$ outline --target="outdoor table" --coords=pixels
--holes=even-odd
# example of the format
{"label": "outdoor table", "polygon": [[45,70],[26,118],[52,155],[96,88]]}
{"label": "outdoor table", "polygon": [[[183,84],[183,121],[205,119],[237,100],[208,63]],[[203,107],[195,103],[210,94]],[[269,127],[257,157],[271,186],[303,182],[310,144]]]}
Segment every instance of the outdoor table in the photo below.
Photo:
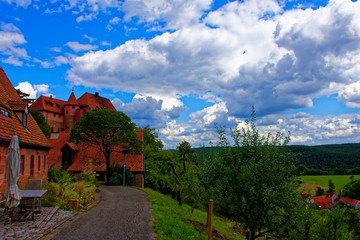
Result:
{"label": "outdoor table", "polygon": [[[31,210],[32,216],[31,220],[35,220],[34,216],[35,210],[36,209],[37,209],[36,212],[41,212],[41,202],[40,200],[42,196],[47,190],[20,190],[20,194],[23,201],[24,200],[28,199],[32,200],[32,206]],[[21,212],[22,210],[23,205],[21,202]],[[37,206],[35,206],[35,202],[37,201]]]}

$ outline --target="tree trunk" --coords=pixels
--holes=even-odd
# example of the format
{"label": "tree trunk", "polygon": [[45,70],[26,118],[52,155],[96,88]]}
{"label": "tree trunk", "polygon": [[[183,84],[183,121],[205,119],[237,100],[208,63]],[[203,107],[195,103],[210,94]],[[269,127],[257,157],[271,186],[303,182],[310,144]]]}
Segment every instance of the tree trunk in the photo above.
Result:
{"label": "tree trunk", "polygon": [[180,188],[178,195],[178,199],[179,205],[182,205],[182,191]]}

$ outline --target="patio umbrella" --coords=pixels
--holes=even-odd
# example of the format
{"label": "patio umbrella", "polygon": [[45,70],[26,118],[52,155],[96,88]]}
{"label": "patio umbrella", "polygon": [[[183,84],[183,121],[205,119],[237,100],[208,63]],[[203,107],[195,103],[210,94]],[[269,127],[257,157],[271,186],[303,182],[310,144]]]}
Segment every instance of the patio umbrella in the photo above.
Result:
{"label": "patio umbrella", "polygon": [[5,191],[4,196],[6,201],[5,203],[5,207],[12,208],[14,208],[19,205],[21,199],[20,192],[20,191],[17,184],[19,178],[20,172],[20,156],[18,136],[14,135],[11,140],[8,154],[6,158],[6,177],[8,185]]}

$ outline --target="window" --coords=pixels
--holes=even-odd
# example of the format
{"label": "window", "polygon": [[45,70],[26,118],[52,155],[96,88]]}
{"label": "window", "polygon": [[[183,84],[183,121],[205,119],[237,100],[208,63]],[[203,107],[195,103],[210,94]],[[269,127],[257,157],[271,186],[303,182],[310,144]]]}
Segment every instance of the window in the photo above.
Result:
{"label": "window", "polygon": [[24,175],[25,171],[25,155],[21,155],[21,174]]}
{"label": "window", "polygon": [[46,156],[44,154],[43,163],[43,168],[45,171],[46,167]]}
{"label": "window", "polygon": [[6,111],[2,109],[0,109],[0,114],[7,117],[11,117],[10,116],[9,112]]}
{"label": "window", "polygon": [[54,128],[52,126],[51,128],[51,132],[54,132]]}
{"label": "window", "polygon": [[66,111],[66,114],[68,114],[68,111]]}
{"label": "window", "polygon": [[38,171],[42,170],[41,169],[41,165],[40,154],[38,157]]}
{"label": "window", "polygon": [[56,113],[54,113],[54,117],[56,117]]}
{"label": "window", "polygon": [[35,168],[35,162],[34,155],[31,155],[30,168],[30,176],[34,176]]}

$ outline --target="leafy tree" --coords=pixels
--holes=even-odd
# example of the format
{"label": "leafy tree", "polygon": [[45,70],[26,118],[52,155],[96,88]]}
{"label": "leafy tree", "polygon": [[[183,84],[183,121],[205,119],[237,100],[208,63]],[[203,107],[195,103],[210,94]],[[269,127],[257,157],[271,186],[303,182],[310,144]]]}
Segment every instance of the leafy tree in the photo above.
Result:
{"label": "leafy tree", "polygon": [[186,141],[181,142],[177,147],[177,155],[175,158],[169,159],[168,163],[169,169],[170,167],[171,173],[170,171],[172,177],[175,181],[177,187],[177,191],[178,195],[177,196],[179,204],[180,205],[182,205],[183,201],[183,184],[184,178],[188,172],[190,168],[194,166],[196,159],[196,155],[191,147],[191,145]]}
{"label": "leafy tree", "polygon": [[26,102],[31,103],[35,101],[35,99],[33,99],[29,98],[30,94],[22,92],[20,89],[16,89],[16,91],[20,97],[23,101],[28,101]]}
{"label": "leafy tree", "polygon": [[331,192],[333,192],[334,194],[335,190],[335,186],[331,179],[329,179],[328,186],[328,193]]}
{"label": "leafy tree", "polygon": [[270,133],[262,137],[255,126],[256,119],[255,116],[255,111],[253,111],[252,119],[241,129],[235,128],[231,132],[234,147],[230,147],[230,143],[226,135],[224,127],[218,127],[219,141],[219,152],[209,155],[208,159],[201,164],[204,171],[202,182],[204,186],[208,191],[210,198],[214,199],[216,210],[236,221],[243,224],[250,232],[251,239],[255,239],[262,236],[272,234],[279,233],[278,229],[282,229],[284,233],[290,228],[293,210],[298,204],[299,200],[299,196],[297,192],[297,181],[293,181],[296,174],[296,169],[293,156],[284,149],[290,138],[278,132],[274,137]]}
{"label": "leafy tree", "polygon": [[85,113],[82,117],[78,123],[77,121],[75,128],[71,130],[70,137],[70,141],[77,143],[75,144],[82,143],[98,148],[104,156],[106,160],[106,169],[108,170],[110,167],[111,154],[114,152],[122,152],[125,156],[128,154],[140,154],[142,150],[142,141],[138,140],[135,130],[135,125],[127,115],[122,112],[112,111],[114,110],[96,109]]}
{"label": "leafy tree", "polygon": [[343,195],[349,198],[358,199],[360,199],[360,180],[352,180],[352,181],[344,186]]}
{"label": "leafy tree", "polygon": [[35,110],[29,109],[29,111],[32,116],[44,134],[47,138],[50,138],[51,133],[51,129],[50,125],[46,122],[46,120],[44,116],[41,112]]}
{"label": "leafy tree", "polygon": [[319,187],[317,187],[316,194],[316,196],[321,196],[325,194],[325,190],[323,188]]}

